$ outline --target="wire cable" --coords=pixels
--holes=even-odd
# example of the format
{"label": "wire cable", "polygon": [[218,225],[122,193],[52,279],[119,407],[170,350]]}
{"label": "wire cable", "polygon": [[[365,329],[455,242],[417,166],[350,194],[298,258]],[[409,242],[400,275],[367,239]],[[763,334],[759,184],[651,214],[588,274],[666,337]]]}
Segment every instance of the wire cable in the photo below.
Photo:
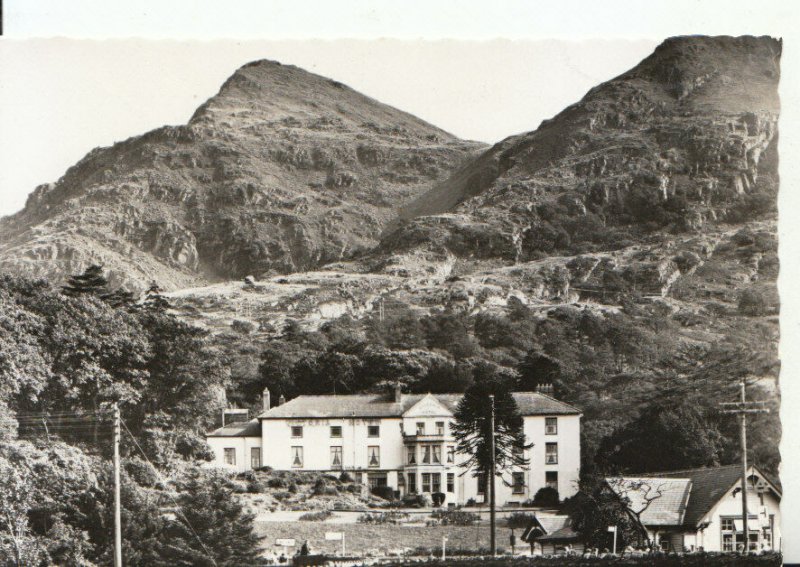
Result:
{"label": "wire cable", "polygon": [[[180,505],[174,497],[167,491],[165,491],[168,496],[172,501],[183,518],[185,522],[209,558],[216,567],[217,565],[215,559],[205,544],[195,530],[184,513]],[[130,437],[136,447],[145,459],[150,465],[164,486],[166,487],[167,483],[159,471],[146,455],[136,439],[130,431],[125,422],[120,417],[119,421]]]}

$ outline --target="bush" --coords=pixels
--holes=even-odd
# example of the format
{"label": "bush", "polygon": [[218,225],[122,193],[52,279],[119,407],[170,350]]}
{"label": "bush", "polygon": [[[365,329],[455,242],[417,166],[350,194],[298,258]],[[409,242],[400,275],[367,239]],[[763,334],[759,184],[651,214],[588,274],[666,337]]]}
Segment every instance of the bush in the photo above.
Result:
{"label": "bush", "polygon": [[329,518],[334,514],[329,510],[323,510],[316,512],[311,512],[304,514],[299,517],[299,521],[305,521],[320,522],[325,520]]}
{"label": "bush", "polygon": [[762,316],[767,314],[769,310],[768,301],[764,293],[758,291],[753,289],[746,289],[741,294],[739,298],[738,309],[742,315],[751,316]]}
{"label": "bush", "polygon": [[398,524],[408,519],[409,515],[401,512],[391,511],[392,512],[370,513],[364,513],[357,518],[358,523],[369,524]]}
{"label": "bush", "polygon": [[[690,554],[648,555],[643,557],[607,558],[592,558],[590,562],[579,557],[537,557],[533,564],[542,567],[581,567],[589,564],[595,567],[611,566],[622,567],[747,567],[779,567],[782,563],[781,553],[768,553],[761,555],[744,555],[729,553],[692,553]],[[510,559],[506,557],[490,558],[488,550],[482,550],[462,553],[460,550],[452,549],[453,555],[480,555],[480,557],[447,560],[448,567],[481,567],[485,566],[510,567],[526,567],[532,564],[529,558]],[[419,562],[400,562],[384,564],[384,567],[393,567],[420,566]],[[432,551],[419,548],[420,554],[427,555]],[[426,564],[444,565],[437,561]]]}
{"label": "bush", "polygon": [[534,519],[535,515],[523,512],[515,512],[509,516],[505,519],[509,528],[516,529],[523,529],[527,528],[531,521]]}
{"label": "bush", "polygon": [[247,492],[253,494],[264,493],[266,490],[266,486],[261,482],[257,480],[250,480],[247,484]]}
{"label": "bush", "polygon": [[371,489],[372,494],[386,500],[394,500],[395,496],[394,489],[389,486],[377,486]]}
{"label": "bush", "polygon": [[533,499],[534,506],[549,507],[557,507],[559,504],[559,494],[556,489],[549,487],[543,487],[538,490]]}
{"label": "bush", "polygon": [[444,510],[437,510],[433,512],[432,517],[433,518],[443,525],[466,526],[474,525],[480,521],[480,516],[477,514],[459,509],[448,509]]}
{"label": "bush", "polygon": [[315,481],[313,488],[313,495],[322,495],[327,493],[328,485],[325,479],[320,478]]}
{"label": "bush", "polygon": [[232,321],[231,326],[232,330],[245,335],[249,334],[255,331],[257,327],[255,324],[249,321],[241,320],[236,320]]}
{"label": "bush", "polygon": [[420,494],[406,494],[402,500],[402,506],[410,508],[424,508],[427,504],[427,500],[424,495]]}
{"label": "bush", "polygon": [[159,482],[159,478],[157,472],[150,464],[138,459],[132,459],[125,462],[124,468],[128,475],[140,486],[150,488],[155,487]]}
{"label": "bush", "polygon": [[273,488],[288,488],[288,482],[282,477],[272,477],[267,482],[268,487]]}
{"label": "bush", "polygon": [[352,483],[354,479],[353,478],[348,472],[344,471],[342,471],[342,472],[339,476],[339,481],[343,483]]}

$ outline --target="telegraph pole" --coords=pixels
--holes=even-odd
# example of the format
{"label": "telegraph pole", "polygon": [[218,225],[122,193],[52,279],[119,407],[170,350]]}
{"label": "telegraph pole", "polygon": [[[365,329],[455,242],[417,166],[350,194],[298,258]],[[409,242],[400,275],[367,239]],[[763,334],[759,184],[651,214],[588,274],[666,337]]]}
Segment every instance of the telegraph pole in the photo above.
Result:
{"label": "telegraph pole", "polygon": [[492,557],[496,556],[496,515],[495,508],[496,504],[495,487],[496,464],[495,443],[495,395],[490,395],[491,408],[490,435],[491,467],[489,483],[490,495],[490,545]]}
{"label": "telegraph pole", "polygon": [[120,434],[120,411],[117,401],[113,406],[113,457],[114,479],[114,527],[115,531],[114,538],[114,567],[122,567],[121,521],[120,484],[120,458],[119,454]]}
{"label": "telegraph pole", "polygon": [[743,551],[746,555],[749,551],[749,533],[748,518],[747,495],[747,441],[746,418],[747,414],[769,413],[769,409],[757,407],[764,404],[766,402],[747,402],[746,398],[745,381],[743,379],[740,384],[740,402],[724,402],[719,404],[727,409],[722,409],[722,413],[729,414],[735,414],[739,416],[740,426],[740,439],[742,458],[742,467],[740,483],[742,498]]}

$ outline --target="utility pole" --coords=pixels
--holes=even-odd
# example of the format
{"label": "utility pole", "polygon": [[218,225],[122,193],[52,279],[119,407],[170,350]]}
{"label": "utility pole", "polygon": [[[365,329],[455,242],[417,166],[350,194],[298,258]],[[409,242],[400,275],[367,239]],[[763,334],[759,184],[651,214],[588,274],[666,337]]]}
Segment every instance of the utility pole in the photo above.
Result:
{"label": "utility pole", "polygon": [[113,428],[113,457],[114,479],[114,527],[115,531],[114,538],[114,567],[122,567],[121,519],[120,486],[120,458],[119,454],[120,434],[120,411],[117,401],[113,406],[114,419]]}
{"label": "utility pole", "polygon": [[757,407],[766,403],[764,402],[747,402],[746,398],[745,381],[743,379],[740,384],[740,402],[724,402],[719,404],[725,408],[721,413],[730,414],[738,414],[740,422],[740,438],[742,458],[742,467],[740,485],[742,500],[743,551],[746,555],[749,551],[749,533],[748,518],[747,495],[747,445],[746,414],[769,413],[769,409]]}
{"label": "utility pole", "polygon": [[489,483],[490,495],[490,545],[492,557],[496,556],[496,516],[495,507],[496,503],[495,488],[496,463],[495,442],[495,395],[490,395],[491,408],[490,435],[491,467]]}

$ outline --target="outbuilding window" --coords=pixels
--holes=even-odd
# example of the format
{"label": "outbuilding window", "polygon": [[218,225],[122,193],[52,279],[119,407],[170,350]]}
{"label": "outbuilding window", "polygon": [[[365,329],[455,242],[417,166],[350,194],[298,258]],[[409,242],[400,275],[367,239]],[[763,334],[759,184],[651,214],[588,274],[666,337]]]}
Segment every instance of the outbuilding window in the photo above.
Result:
{"label": "outbuilding window", "polygon": [[224,448],[224,460],[225,464],[232,465],[236,466],[236,448]]}

